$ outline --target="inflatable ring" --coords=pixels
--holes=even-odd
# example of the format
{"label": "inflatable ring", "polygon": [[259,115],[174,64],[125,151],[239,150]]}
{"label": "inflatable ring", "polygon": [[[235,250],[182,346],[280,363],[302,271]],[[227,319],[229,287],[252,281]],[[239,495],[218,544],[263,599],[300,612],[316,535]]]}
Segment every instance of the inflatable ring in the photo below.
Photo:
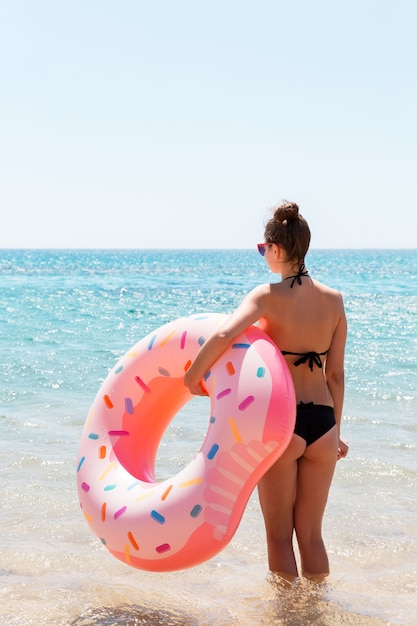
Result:
{"label": "inflatable ring", "polygon": [[194,566],[214,556],[232,539],[253,489],[261,477],[282,454],[292,437],[295,420],[295,396],[291,376],[281,353],[265,333],[255,326],[248,328],[213,366],[204,381],[210,400],[209,426],[201,448],[193,460],[174,477],[157,483],[154,470],[157,450],[165,429],[179,409],[192,397],[184,383],[184,375],[207,337],[226,319],[226,315],[202,314],[179,319],[163,326],[140,341],[126,354],[109,374],[98,393],[83,429],[78,459],[77,482],[81,509],[92,531],[113,555],[127,564],[147,571],[172,571]]}

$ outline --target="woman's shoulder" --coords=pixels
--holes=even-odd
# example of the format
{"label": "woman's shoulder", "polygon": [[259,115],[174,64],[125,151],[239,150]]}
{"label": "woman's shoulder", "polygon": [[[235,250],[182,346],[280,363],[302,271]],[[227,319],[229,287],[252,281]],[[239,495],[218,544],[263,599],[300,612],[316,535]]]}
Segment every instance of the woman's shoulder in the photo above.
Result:
{"label": "woman's shoulder", "polygon": [[319,294],[329,302],[334,307],[340,311],[344,309],[343,297],[341,292],[338,290],[325,284],[315,280],[313,280],[313,285]]}

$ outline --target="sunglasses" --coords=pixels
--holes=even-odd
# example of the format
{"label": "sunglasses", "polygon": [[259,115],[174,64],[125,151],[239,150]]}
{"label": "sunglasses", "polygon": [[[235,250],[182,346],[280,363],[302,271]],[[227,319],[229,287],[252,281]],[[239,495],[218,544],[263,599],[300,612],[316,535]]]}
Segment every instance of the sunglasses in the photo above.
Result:
{"label": "sunglasses", "polygon": [[266,247],[269,246],[274,245],[271,243],[258,243],[257,246],[259,252],[264,258],[266,251]]}

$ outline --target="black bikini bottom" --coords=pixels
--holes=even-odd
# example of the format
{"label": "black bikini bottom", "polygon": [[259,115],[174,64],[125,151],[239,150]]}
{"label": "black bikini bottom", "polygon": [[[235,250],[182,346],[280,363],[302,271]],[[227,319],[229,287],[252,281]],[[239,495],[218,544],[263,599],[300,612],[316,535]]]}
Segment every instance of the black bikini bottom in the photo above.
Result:
{"label": "black bikini bottom", "polygon": [[296,422],[294,432],[305,440],[308,447],[316,441],[330,430],[336,424],[333,407],[325,405],[314,404],[313,402],[307,403],[302,402],[297,405]]}

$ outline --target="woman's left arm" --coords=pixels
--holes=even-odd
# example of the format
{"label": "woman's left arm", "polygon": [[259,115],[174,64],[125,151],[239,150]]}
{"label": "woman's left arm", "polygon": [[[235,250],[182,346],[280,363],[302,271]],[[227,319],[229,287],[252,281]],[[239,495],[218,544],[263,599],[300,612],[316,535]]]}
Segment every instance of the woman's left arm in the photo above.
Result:
{"label": "woman's left arm", "polygon": [[266,298],[270,290],[269,285],[261,285],[252,290],[244,299],[237,309],[233,312],[220,328],[213,333],[202,346],[189,370],[187,372],[184,379],[185,384],[194,395],[208,395],[200,383],[200,382],[213,364],[226,350],[235,338],[245,331],[249,326],[257,321],[264,313]]}

